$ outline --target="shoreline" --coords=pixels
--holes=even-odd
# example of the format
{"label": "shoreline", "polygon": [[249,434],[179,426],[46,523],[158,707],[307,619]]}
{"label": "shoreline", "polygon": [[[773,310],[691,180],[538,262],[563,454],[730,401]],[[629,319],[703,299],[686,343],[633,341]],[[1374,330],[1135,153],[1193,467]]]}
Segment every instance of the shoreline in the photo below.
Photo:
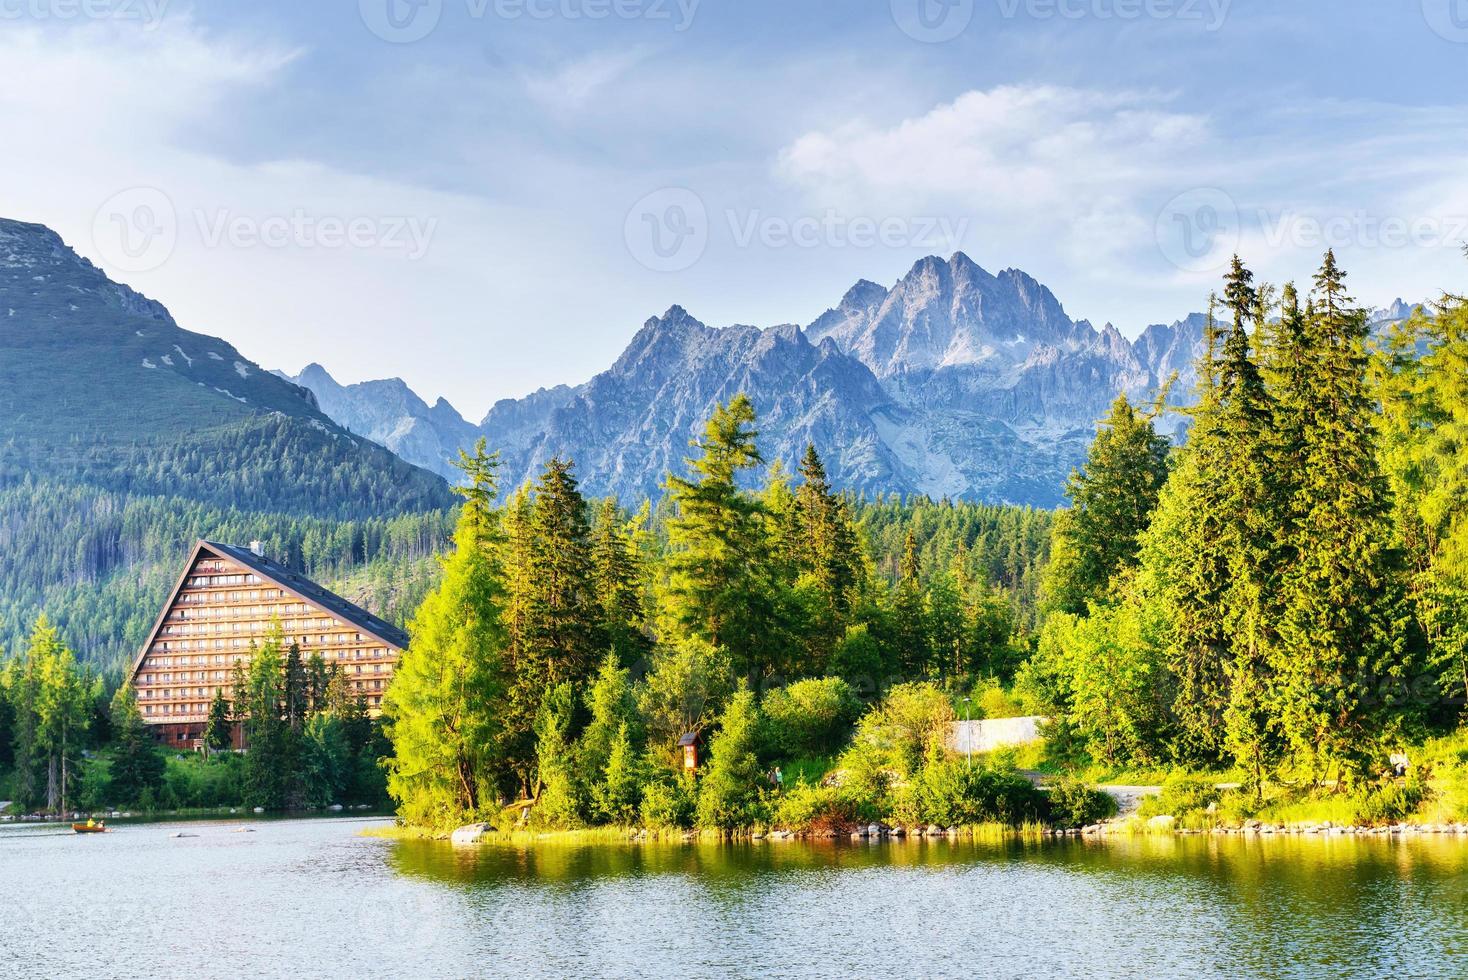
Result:
{"label": "shoreline", "polygon": [[1457,839],[1468,842],[1468,823],[1398,824],[1375,826],[1340,826],[1328,821],[1282,825],[1251,821],[1252,825],[1185,828],[1132,818],[1078,828],[1020,827],[997,825],[945,828],[936,827],[912,828],[874,825],[838,832],[805,832],[775,829],[751,829],[730,833],[694,830],[660,830],[609,827],[568,830],[525,830],[501,831],[481,825],[467,825],[450,832],[392,824],[363,829],[359,835],[381,839],[439,841],[457,846],[502,845],[560,845],[692,843],[773,843],[794,842],[834,844],[1032,840],[1041,841],[1064,839],[1097,842],[1110,839],[1208,837],[1232,837],[1250,839],[1304,839],[1365,838],[1385,840],[1420,839]]}

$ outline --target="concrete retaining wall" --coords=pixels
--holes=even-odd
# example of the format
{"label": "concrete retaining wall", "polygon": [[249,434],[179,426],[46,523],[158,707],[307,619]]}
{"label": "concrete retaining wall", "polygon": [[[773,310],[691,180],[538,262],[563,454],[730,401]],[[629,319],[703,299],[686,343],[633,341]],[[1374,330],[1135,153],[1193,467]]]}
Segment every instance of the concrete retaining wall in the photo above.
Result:
{"label": "concrete retaining wall", "polygon": [[983,753],[1005,746],[1029,744],[1041,740],[1038,730],[1039,724],[1047,720],[1039,715],[1002,719],[989,719],[966,722],[953,722],[949,745],[961,754]]}

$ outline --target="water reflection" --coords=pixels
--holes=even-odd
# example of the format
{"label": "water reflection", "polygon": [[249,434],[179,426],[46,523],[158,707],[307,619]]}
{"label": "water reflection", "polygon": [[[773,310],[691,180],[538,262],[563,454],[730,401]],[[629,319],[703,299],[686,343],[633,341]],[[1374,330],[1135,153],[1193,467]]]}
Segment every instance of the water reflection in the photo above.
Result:
{"label": "water reflection", "polygon": [[251,834],[230,823],[187,826],[127,826],[92,839],[0,827],[0,879],[7,885],[0,940],[0,975],[281,976],[907,976],[1468,976],[1468,842],[1456,839],[1147,837],[1106,841],[910,841],[881,844],[697,843],[454,847],[436,842],[396,842],[359,836],[360,821],[287,821],[250,824]]}

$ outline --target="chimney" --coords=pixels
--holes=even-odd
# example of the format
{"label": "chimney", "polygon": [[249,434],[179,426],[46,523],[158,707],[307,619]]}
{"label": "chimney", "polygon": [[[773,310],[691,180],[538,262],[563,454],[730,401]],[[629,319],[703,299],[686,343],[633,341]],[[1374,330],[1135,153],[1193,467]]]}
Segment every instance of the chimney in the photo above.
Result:
{"label": "chimney", "polygon": [[249,551],[258,557],[264,557],[264,546],[262,541],[258,540],[252,540],[249,545]]}

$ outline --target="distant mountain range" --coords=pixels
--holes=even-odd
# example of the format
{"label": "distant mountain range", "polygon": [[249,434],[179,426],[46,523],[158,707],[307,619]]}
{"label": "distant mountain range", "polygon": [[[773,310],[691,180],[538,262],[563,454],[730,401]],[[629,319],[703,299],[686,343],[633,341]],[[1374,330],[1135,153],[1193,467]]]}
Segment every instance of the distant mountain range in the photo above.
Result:
{"label": "distant mountain range", "polygon": [[[458,476],[448,461],[481,436],[502,453],[507,486],[533,478],[553,454],[572,458],[586,491],[633,501],[658,492],[668,472],[683,472],[688,448],[714,405],[744,390],[755,400],[765,458],[792,469],[808,441],[820,447],[836,485],[863,492],[901,492],[1049,506],[1061,504],[1066,475],[1082,462],[1095,425],[1118,391],[1148,401],[1175,375],[1169,402],[1186,402],[1205,329],[1202,314],[1147,328],[1130,342],[1116,327],[1071,319],[1051,291],[1018,269],[991,274],[963,255],[924,258],[890,288],[862,280],[809,325],[707,327],[679,306],[646,321],[614,364],[587,382],[500,401],[475,425],[442,399],[430,405],[398,378],[343,386],[315,363],[293,377],[263,370],[225,341],[181,328],[162,305],[112,281],[45,227],[0,219],[0,482],[44,475],[132,492],[180,495],[232,506],[329,516],[363,516],[445,505],[452,499],[444,479]],[[1377,315],[1384,322],[1411,312],[1400,302]],[[1163,427],[1176,432],[1181,418],[1169,415]]]}
{"label": "distant mountain range", "polygon": [[453,497],[440,478],[398,458],[373,441],[353,435],[319,409],[312,392],[273,376],[222,339],[182,329],[161,304],[111,280],[44,226],[0,218],[0,485],[27,478],[50,478],[137,493],[180,496],[217,504],[323,516],[365,516],[448,505]]}
{"label": "distant mountain range", "polygon": [[1204,318],[1197,313],[1174,324],[1150,326],[1133,342],[1114,328],[1071,319],[1051,291],[1018,269],[990,274],[960,252],[949,259],[924,258],[890,289],[863,280],[809,326],[709,328],[678,306],[646,322],[613,366],[580,386],[563,386],[500,402],[475,426],[441,400],[431,407],[397,379],[342,386],[315,363],[289,379],[313,391],[322,409],[344,426],[452,479],[446,459],[481,435],[503,452],[507,484],[531,478],[552,454],[572,457],[588,491],[634,499],[657,492],[667,472],[682,472],[688,445],[715,404],[745,390],[757,405],[764,456],[792,467],[808,441],[819,446],[838,485],[859,491],[916,493],[1052,506],[1062,502],[1065,477],[1082,460],[1096,423],[1118,391],[1149,400],[1175,372],[1174,403],[1185,398],[1193,383],[1193,363],[1201,348]]}
{"label": "distant mountain range", "polygon": [[[553,454],[573,459],[587,491],[634,500],[657,492],[668,472],[682,472],[688,446],[715,404],[743,390],[756,402],[764,457],[792,469],[808,441],[820,447],[836,485],[859,491],[917,493],[1051,507],[1063,503],[1065,479],[1083,460],[1097,423],[1119,391],[1139,402],[1153,401],[1169,380],[1168,405],[1188,405],[1196,383],[1195,362],[1203,350],[1206,316],[1196,312],[1174,323],[1150,325],[1130,341],[1116,327],[1071,319],[1050,290],[1019,269],[991,274],[960,252],[947,259],[924,257],[890,289],[866,280],[854,284],[838,304],[807,325],[709,327],[678,306],[645,322],[616,363],[584,384],[552,388],[498,402],[476,426],[441,399],[431,408],[398,379],[341,386],[316,363],[290,379],[314,392],[323,410],[344,426],[454,480],[447,458],[482,435],[503,453],[507,485],[531,479]],[[1379,325],[1406,317],[1413,307],[1400,300],[1373,315]],[[1163,431],[1179,437],[1186,419],[1171,412],[1158,421]]]}

